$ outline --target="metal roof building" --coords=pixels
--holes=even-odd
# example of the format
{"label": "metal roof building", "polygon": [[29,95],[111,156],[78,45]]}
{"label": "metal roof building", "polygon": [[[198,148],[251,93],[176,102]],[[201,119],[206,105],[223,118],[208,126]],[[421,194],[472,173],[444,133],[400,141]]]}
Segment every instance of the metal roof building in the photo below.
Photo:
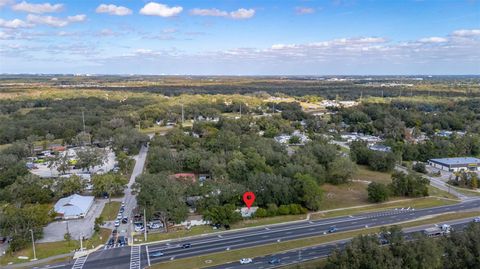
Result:
{"label": "metal roof building", "polygon": [[93,204],[94,200],[94,196],[83,196],[76,194],[72,195],[64,198],[62,198],[55,204],[54,209],[57,214],[61,215],[63,219],[72,219],[81,218],[85,217],[87,213]]}
{"label": "metal roof building", "polygon": [[459,171],[480,171],[480,159],[472,157],[458,157],[454,158],[448,158],[432,159],[428,160],[429,164],[434,167],[442,170],[454,172]]}

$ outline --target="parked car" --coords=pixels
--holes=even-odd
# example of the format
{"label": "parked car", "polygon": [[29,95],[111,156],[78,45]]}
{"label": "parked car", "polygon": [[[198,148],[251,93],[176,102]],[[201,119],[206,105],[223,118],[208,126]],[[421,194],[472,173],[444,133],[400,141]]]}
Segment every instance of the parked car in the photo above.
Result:
{"label": "parked car", "polygon": [[114,223],[115,228],[116,227],[119,227],[120,225],[120,221],[118,220],[117,219]]}
{"label": "parked car", "polygon": [[134,230],[136,231],[134,232],[140,232],[144,231],[144,229],[143,225],[139,224],[141,225],[135,224]]}
{"label": "parked car", "polygon": [[240,264],[248,264],[253,262],[254,261],[250,258],[243,258],[241,259],[240,260]]}
{"label": "parked car", "polygon": [[109,246],[113,246],[115,244],[115,240],[112,236],[112,238],[110,238],[107,245]]}
{"label": "parked car", "polygon": [[112,237],[115,237],[118,233],[117,229],[114,229],[112,232]]}
{"label": "parked car", "polygon": [[119,212],[123,214],[125,210],[124,206],[123,208],[122,206],[119,211]]}
{"label": "parked car", "polygon": [[123,218],[123,214],[122,213],[118,213],[117,216],[117,220],[119,220]]}
{"label": "parked car", "polygon": [[158,223],[150,223],[147,225],[149,229],[158,229],[162,226]]}
{"label": "parked car", "polygon": [[271,264],[277,264],[281,262],[280,258],[276,257],[272,257],[268,263]]}
{"label": "parked car", "polygon": [[184,249],[191,248],[192,244],[191,246],[191,243],[186,243],[182,245],[183,250]]}
{"label": "parked car", "polygon": [[129,218],[125,217],[121,219],[123,220],[121,221],[123,224],[127,224],[128,223],[128,219]]}
{"label": "parked car", "polygon": [[161,251],[154,251],[156,252],[151,252],[150,255],[150,257],[160,257],[164,255],[165,254]]}

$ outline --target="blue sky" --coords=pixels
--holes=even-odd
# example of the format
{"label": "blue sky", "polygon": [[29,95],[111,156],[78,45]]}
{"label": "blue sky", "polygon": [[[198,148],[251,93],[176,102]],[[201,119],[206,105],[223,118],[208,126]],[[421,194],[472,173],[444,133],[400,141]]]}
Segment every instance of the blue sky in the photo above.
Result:
{"label": "blue sky", "polygon": [[332,0],[275,0],[255,1],[251,0],[153,1],[134,0],[118,1],[72,0],[55,1],[21,0],[0,0],[0,73],[74,73],[119,74],[185,74],[208,75],[320,75],[341,74],[364,75],[385,74],[480,74],[480,2],[476,0]]}

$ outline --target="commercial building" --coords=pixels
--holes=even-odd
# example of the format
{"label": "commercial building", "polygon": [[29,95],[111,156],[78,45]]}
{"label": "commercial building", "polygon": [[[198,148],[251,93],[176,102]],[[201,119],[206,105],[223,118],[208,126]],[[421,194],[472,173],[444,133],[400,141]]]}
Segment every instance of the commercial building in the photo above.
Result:
{"label": "commercial building", "polygon": [[453,172],[462,171],[480,171],[480,159],[472,157],[459,157],[455,158],[450,158],[432,159],[428,160],[429,165],[430,165],[441,170]]}
{"label": "commercial building", "polygon": [[54,208],[55,212],[59,215],[64,219],[76,219],[85,217],[89,210],[93,204],[94,200],[94,196],[83,196],[76,194],[72,195],[64,198],[62,198],[55,204]]}

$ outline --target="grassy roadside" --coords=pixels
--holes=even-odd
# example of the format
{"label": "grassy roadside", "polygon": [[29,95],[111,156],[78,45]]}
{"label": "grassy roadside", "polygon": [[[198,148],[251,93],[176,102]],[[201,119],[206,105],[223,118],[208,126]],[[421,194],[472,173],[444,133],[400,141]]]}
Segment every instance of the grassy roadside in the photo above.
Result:
{"label": "grassy roadside", "polygon": [[480,196],[480,192],[479,192],[472,190],[467,189],[454,186],[450,185],[451,188],[465,195],[470,196]]}
{"label": "grassy roadside", "polygon": [[[271,254],[298,248],[321,244],[343,239],[351,238],[361,234],[369,234],[378,232],[380,227],[371,228],[324,235],[301,239],[254,247],[247,248],[236,250],[188,258],[165,262],[153,265],[149,268],[160,269],[193,268],[204,268],[239,260],[244,257],[257,257]],[[404,228],[419,226],[429,224],[451,220],[477,216],[480,212],[478,211],[470,212],[452,213],[421,220],[405,223],[398,225]]]}
{"label": "grassy roadside", "polygon": [[[193,236],[212,233],[225,230],[213,230],[211,226],[207,225],[202,226],[197,226],[193,227],[189,230],[184,230],[174,231],[167,233],[149,233],[147,242],[153,242],[163,240],[172,239],[176,239],[184,237]],[[306,219],[306,215],[302,214],[303,215],[291,215],[271,217],[267,218],[255,219],[248,219],[232,225],[232,229],[236,229],[259,226],[273,224]],[[135,235],[134,239],[136,243],[141,243],[145,242],[143,236],[144,235]]]}
{"label": "grassy roadside", "polygon": [[379,211],[396,208],[406,208],[410,207],[418,209],[421,208],[433,207],[458,203],[457,201],[448,200],[434,197],[428,197],[424,198],[420,198],[398,201],[393,201],[385,203],[369,205],[360,207],[339,210],[323,212],[312,213],[310,218],[314,220],[317,219],[335,217],[342,216],[346,216],[354,214]]}
{"label": "grassy roadside", "polygon": [[118,213],[120,208],[121,202],[116,201],[113,201],[105,203],[105,205],[100,216],[101,217],[102,217],[104,221],[111,221],[116,219]]}
{"label": "grassy roadside", "polygon": [[[77,240],[71,240],[69,241],[64,241],[44,243],[36,243],[36,251],[37,259],[42,259],[62,254],[71,253],[76,249],[80,249],[80,242]],[[30,260],[26,260],[18,259],[19,256],[25,256],[33,259],[33,251],[31,245],[28,245],[28,247],[24,249],[13,254],[7,254],[0,258],[0,265],[6,265],[11,262],[15,264],[20,263],[24,263]],[[99,233],[94,234],[90,239],[83,241],[83,247],[89,249],[94,248],[103,243],[110,234],[112,230],[108,229],[102,228]]]}

